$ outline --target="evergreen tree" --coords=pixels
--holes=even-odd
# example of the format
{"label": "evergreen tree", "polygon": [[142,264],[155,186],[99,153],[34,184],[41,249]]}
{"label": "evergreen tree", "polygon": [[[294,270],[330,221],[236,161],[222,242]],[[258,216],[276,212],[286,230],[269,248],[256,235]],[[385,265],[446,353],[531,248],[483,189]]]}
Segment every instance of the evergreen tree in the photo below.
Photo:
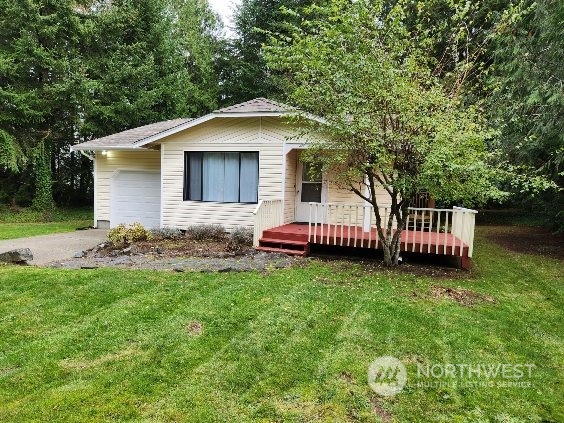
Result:
{"label": "evergreen tree", "polygon": [[269,32],[283,34],[288,32],[289,28],[288,23],[298,24],[300,19],[298,14],[284,12],[289,9],[298,11],[314,3],[325,3],[308,0],[243,0],[236,10],[235,19],[235,26],[236,38],[230,41],[227,45],[226,51],[220,62],[223,86],[222,93],[222,102],[227,105],[241,102],[258,97],[279,98],[283,96],[283,81],[267,65],[261,48],[269,40]]}
{"label": "evergreen tree", "polygon": [[75,128],[78,118],[75,92],[80,91],[82,77],[79,51],[83,18],[79,12],[79,2],[72,0],[46,0],[42,1],[2,0],[0,4],[0,14],[3,18],[0,33],[0,158],[4,173],[32,166],[34,162],[42,165],[40,171],[27,173],[35,175],[35,195],[42,198],[37,206],[46,207],[52,204],[52,178],[48,152],[65,140],[72,139],[73,133],[71,128]]}
{"label": "evergreen tree", "polygon": [[0,201],[16,201],[21,204],[45,207],[52,203],[53,193],[58,204],[82,202],[91,198],[92,187],[91,164],[87,158],[69,151],[69,147],[76,143],[155,121],[179,117],[200,115],[217,107],[218,79],[215,63],[218,46],[218,20],[204,0],[0,0],[0,134]]}
{"label": "evergreen tree", "polygon": [[547,193],[541,198],[540,208],[548,211],[554,227],[564,228],[564,198],[562,191],[564,181],[564,2],[554,0],[541,0],[534,2],[527,0],[522,7],[511,12],[518,18],[496,38],[495,63],[489,81],[493,90],[493,94],[489,102],[490,115],[500,131],[499,142],[509,161],[518,165],[534,168],[540,174],[549,178],[559,186],[560,190]]}

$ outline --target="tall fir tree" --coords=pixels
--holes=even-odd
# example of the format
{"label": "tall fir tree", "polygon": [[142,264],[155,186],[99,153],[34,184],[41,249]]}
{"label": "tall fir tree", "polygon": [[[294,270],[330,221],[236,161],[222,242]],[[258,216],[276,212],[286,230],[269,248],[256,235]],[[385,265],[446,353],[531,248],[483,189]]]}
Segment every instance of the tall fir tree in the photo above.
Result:
{"label": "tall fir tree", "polygon": [[236,10],[234,21],[236,37],[227,43],[225,53],[220,62],[222,76],[222,103],[226,105],[238,103],[257,97],[282,98],[285,90],[282,86],[283,82],[268,66],[263,54],[262,47],[269,39],[269,32],[283,34],[289,30],[288,23],[298,24],[299,15],[285,12],[289,10],[298,11],[314,3],[326,3],[322,1],[315,2],[310,0],[243,0]]}
{"label": "tall fir tree", "polygon": [[41,201],[35,203],[39,207],[49,207],[52,203],[52,179],[49,152],[73,135],[72,128],[76,127],[78,117],[75,93],[80,90],[82,78],[80,57],[79,53],[83,18],[78,12],[80,4],[74,0],[46,0],[42,1],[2,0],[0,4],[0,15],[4,18],[0,30],[0,144],[0,158],[4,173],[33,167],[34,163],[41,163],[41,170],[23,173],[36,176],[34,181],[27,180],[28,185],[34,185],[35,197],[42,197]]}
{"label": "tall fir tree", "polygon": [[201,115],[216,107],[218,95],[218,78],[215,63],[219,42],[218,19],[211,11],[207,0],[6,0],[0,1],[0,132],[0,201],[15,201],[23,205],[33,204],[37,207],[47,207],[53,195],[59,204],[89,201],[92,190],[91,165],[87,159],[69,151],[70,145],[147,123],[176,117]]}

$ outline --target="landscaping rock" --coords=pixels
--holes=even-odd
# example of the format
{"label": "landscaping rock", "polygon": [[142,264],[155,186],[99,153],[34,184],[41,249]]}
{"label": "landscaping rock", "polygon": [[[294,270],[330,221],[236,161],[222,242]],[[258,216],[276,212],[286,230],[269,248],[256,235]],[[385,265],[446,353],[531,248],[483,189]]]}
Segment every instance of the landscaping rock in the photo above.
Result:
{"label": "landscaping rock", "polygon": [[84,257],[86,253],[83,251],[79,251],[74,254],[73,258],[82,258]]}
{"label": "landscaping rock", "polygon": [[177,266],[173,268],[173,271],[177,272],[182,273],[185,271],[183,267]]}
{"label": "landscaping rock", "polygon": [[33,254],[29,248],[20,248],[22,249],[17,249],[6,252],[0,254],[0,262],[18,264],[28,264],[29,261],[33,260]]}

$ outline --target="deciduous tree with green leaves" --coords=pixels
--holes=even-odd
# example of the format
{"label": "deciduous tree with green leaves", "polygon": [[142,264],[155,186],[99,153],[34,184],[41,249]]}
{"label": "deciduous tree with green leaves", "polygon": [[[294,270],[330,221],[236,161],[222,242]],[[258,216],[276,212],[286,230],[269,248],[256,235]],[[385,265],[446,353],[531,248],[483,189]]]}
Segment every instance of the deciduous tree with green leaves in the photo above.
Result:
{"label": "deciduous tree with green leaves", "polygon": [[[304,112],[295,119],[303,129],[302,134],[322,134],[312,137],[309,157],[321,162],[325,169],[338,169],[338,183],[352,191],[373,206],[378,234],[383,246],[385,263],[390,266],[398,264],[401,232],[405,229],[410,202],[419,191],[425,189],[439,201],[471,206],[505,195],[494,184],[497,172],[488,165],[489,155],[485,143],[488,133],[481,111],[474,107],[461,107],[459,86],[450,90],[431,71],[423,50],[411,38],[404,22],[405,13],[401,1],[390,8],[383,2],[334,0],[328,7],[313,6],[308,10],[317,18],[309,20],[306,14],[300,27],[294,27],[292,38],[274,37],[267,53],[269,65],[285,73],[292,88],[288,98]],[[390,213],[385,221],[377,194],[379,187],[383,187],[389,195]],[[321,117],[322,121],[308,119],[311,114]]]}

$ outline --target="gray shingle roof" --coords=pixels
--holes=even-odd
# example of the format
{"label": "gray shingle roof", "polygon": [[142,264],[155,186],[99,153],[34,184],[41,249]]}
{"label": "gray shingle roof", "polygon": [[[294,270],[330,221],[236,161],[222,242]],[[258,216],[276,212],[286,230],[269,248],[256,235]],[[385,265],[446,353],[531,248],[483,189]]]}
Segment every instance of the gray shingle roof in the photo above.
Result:
{"label": "gray shingle roof", "polygon": [[295,110],[293,107],[264,98],[257,98],[252,100],[217,110],[213,113],[221,114],[222,113],[250,113],[254,112],[258,113],[265,112],[278,112],[276,113],[285,112]]}
{"label": "gray shingle roof", "polygon": [[90,148],[94,150],[106,147],[118,147],[122,146],[127,147],[133,147],[135,143],[139,142],[147,138],[188,122],[192,120],[188,118],[182,118],[180,119],[174,119],[147,125],[132,129],[82,143],[74,146],[75,149],[86,150]]}
{"label": "gray shingle roof", "polygon": [[147,125],[89,141],[73,146],[73,150],[100,150],[106,148],[124,149],[131,148],[140,147],[138,144],[144,145],[143,141],[179,126],[195,120],[194,125],[200,119],[212,118],[223,114],[242,113],[283,113],[295,110],[295,108],[287,105],[263,98],[258,98],[249,101],[217,110],[210,114],[197,120],[187,118],[170,120]]}

